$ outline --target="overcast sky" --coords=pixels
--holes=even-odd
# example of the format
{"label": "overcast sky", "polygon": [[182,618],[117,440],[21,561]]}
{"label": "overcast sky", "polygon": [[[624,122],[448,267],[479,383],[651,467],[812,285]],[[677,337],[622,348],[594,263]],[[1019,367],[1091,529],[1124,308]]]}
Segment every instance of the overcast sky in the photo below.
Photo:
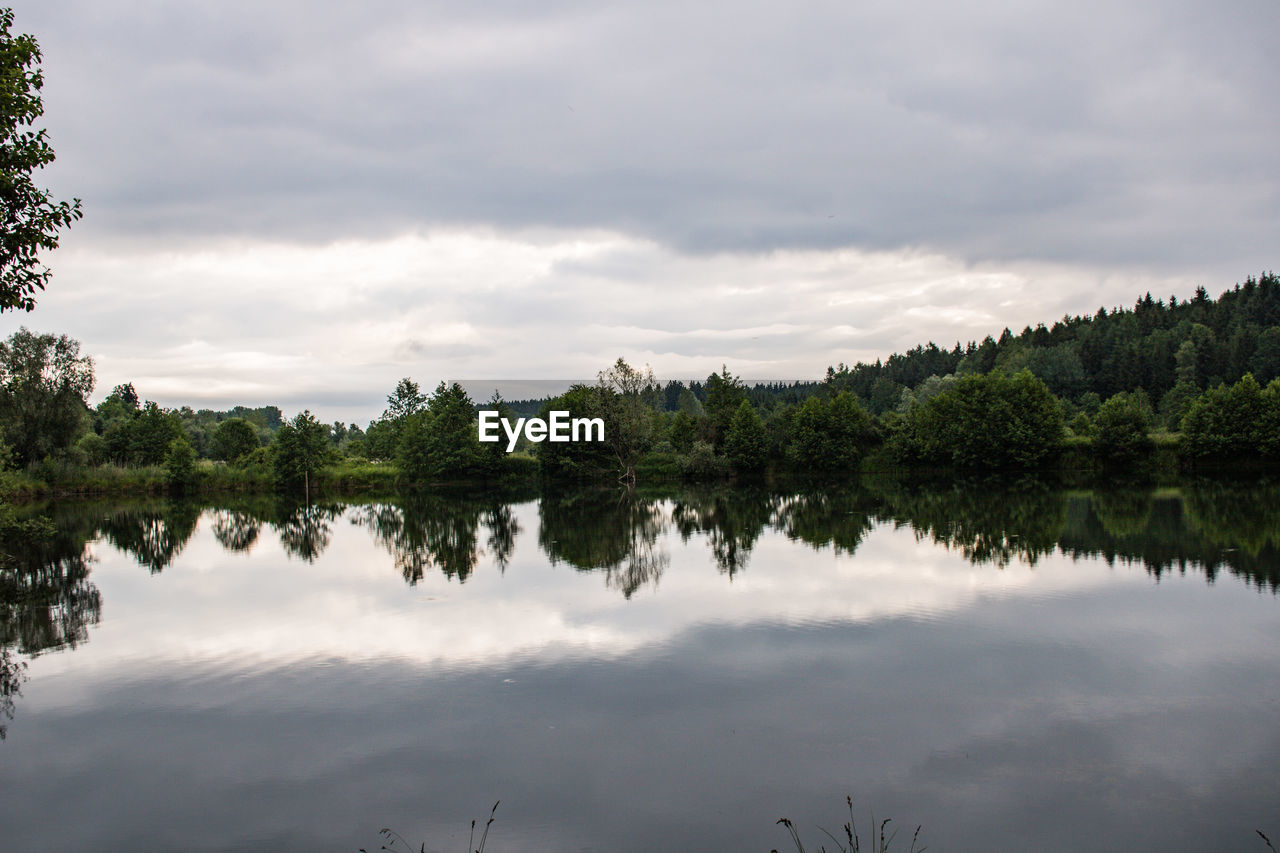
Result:
{"label": "overcast sky", "polygon": [[307,406],[323,419],[369,421],[402,375],[432,387],[439,379],[590,377],[620,355],[665,377],[704,376],[722,365],[747,377],[819,377],[832,362],[871,360],[931,339],[943,345],[1133,301],[1143,293],[1188,295],[1201,283],[1213,294],[1274,265],[1280,221],[1280,3],[1258,2],[957,3],[819,2],[526,2],[117,2],[110,0],[14,0],[15,31],[35,34],[44,52],[46,126],[59,159],[37,178],[61,197],[82,197],[85,215],[46,259],[55,273],[35,312],[0,317],[4,336],[20,327],[71,334],[97,362],[97,400],[121,381],[165,405],[279,404],[289,415]]}

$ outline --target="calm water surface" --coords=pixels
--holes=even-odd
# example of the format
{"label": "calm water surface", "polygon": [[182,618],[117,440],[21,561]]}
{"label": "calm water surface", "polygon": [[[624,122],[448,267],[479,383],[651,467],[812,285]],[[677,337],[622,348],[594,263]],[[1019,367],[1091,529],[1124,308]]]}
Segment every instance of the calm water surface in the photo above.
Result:
{"label": "calm water surface", "polygon": [[872,809],[937,851],[1264,850],[1256,828],[1280,841],[1280,487],[1198,484],[1176,489],[1068,492],[1035,486],[931,489],[898,485],[794,493],[745,489],[650,493],[584,492],[505,500],[449,495],[367,504],[64,504],[43,508],[60,526],[50,543],[12,542],[1,576],[5,740],[0,743],[0,849],[19,851],[350,851],[378,848],[383,825],[430,850],[463,851],[472,820],[501,798],[489,851],[791,850],[777,817],[792,817],[813,850],[844,822],[847,792],[865,834]]}

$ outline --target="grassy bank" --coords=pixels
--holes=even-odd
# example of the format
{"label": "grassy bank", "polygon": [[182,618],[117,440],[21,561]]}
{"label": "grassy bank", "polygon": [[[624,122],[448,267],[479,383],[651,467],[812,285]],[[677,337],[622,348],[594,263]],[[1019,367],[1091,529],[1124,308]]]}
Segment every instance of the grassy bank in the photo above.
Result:
{"label": "grassy bank", "polygon": [[[1052,457],[1032,470],[956,469],[904,464],[886,443],[870,449],[853,469],[806,468],[773,458],[762,470],[736,473],[724,456],[683,454],[668,450],[648,452],[638,460],[635,469],[638,483],[660,484],[687,481],[723,482],[776,480],[837,481],[860,475],[880,475],[968,477],[1004,473],[1041,475],[1078,483],[1113,476],[1165,479],[1188,473],[1230,474],[1259,472],[1273,468],[1255,457],[1188,459],[1179,433],[1151,433],[1149,444],[1138,453],[1119,459],[1105,455],[1091,437],[1067,436]],[[236,465],[199,459],[189,482],[180,487],[172,483],[165,466],[88,465],[46,460],[21,471],[0,472],[0,499],[18,501],[81,496],[214,495],[232,493],[270,494],[279,491],[270,464]],[[538,483],[543,473],[537,456],[517,452],[505,460],[505,471],[500,477],[480,478],[464,476],[419,482],[407,479],[398,463],[347,458],[321,469],[310,478],[310,493],[344,495],[373,492],[385,493],[444,486],[496,487]],[[611,486],[617,479],[612,472],[600,470],[590,479]]]}
{"label": "grassy bank", "polygon": [[[182,486],[172,484],[165,466],[88,465],[47,461],[34,465],[23,471],[0,472],[0,500],[24,501],[65,497],[183,495],[194,496],[242,493],[269,494],[279,491],[270,466],[240,466],[200,459],[196,464],[192,481]],[[477,484],[474,480],[426,482],[409,482],[402,475],[400,467],[392,462],[375,462],[359,459],[346,459],[323,468],[309,481],[312,494],[348,495],[368,492],[389,493],[423,487]],[[537,460],[528,456],[515,456],[504,477],[482,482],[499,486],[536,481],[538,473]]]}
{"label": "grassy bank", "polygon": [[[201,459],[196,465],[192,481],[181,488],[172,484],[164,466],[122,466],[110,464],[95,466],[45,462],[20,472],[0,473],[0,497],[12,500],[92,496],[139,496],[177,494],[202,495],[228,493],[270,493],[276,489],[270,469],[233,466]],[[395,489],[398,472],[395,466],[347,461],[321,471],[312,484],[312,491],[345,493],[358,491]]]}

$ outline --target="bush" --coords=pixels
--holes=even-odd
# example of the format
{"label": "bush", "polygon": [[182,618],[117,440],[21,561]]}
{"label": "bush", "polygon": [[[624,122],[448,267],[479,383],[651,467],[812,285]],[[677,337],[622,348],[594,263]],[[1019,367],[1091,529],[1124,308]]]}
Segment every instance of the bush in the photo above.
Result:
{"label": "bush", "polygon": [[787,460],[794,466],[809,472],[846,471],[856,467],[865,451],[874,442],[875,432],[870,418],[848,391],[838,393],[829,403],[817,397],[808,398],[796,408],[790,420],[786,448]]}
{"label": "bush", "polygon": [[1084,412],[1079,412],[1071,422],[1070,427],[1071,432],[1077,436],[1086,437],[1092,435],[1093,431],[1093,424],[1088,415]]}
{"label": "bush", "polygon": [[172,488],[182,491],[194,484],[196,471],[196,456],[193,447],[185,437],[179,437],[170,443],[164,464],[167,484]]}
{"label": "bush", "polygon": [[681,475],[687,479],[700,480],[722,478],[728,474],[728,464],[724,457],[717,456],[711,444],[701,441],[694,443],[690,451],[681,461]]}
{"label": "bush", "polygon": [[1238,460],[1251,457],[1280,458],[1280,380],[1274,380],[1262,390],[1251,374],[1246,374],[1230,387],[1223,384],[1207,391],[1193,402],[1182,422],[1184,455],[1193,458],[1209,457]]}
{"label": "bush", "polygon": [[81,437],[76,446],[84,455],[87,464],[97,467],[107,463],[109,456],[109,450],[106,440],[96,433],[91,432]]}
{"label": "bush", "polygon": [[1058,402],[1045,385],[1027,370],[1010,376],[1001,372],[963,376],[952,387],[925,403],[911,408],[894,440],[895,455],[904,462],[961,468],[1026,468],[1043,464],[1060,449],[1064,433],[1063,416]]}
{"label": "bush", "polygon": [[213,435],[213,445],[218,458],[230,461],[235,461],[258,448],[260,443],[256,426],[241,418],[229,418],[218,425]]}
{"label": "bush", "polygon": [[1096,454],[1106,460],[1117,463],[1131,462],[1151,451],[1152,443],[1148,434],[1150,423],[1146,408],[1130,394],[1120,393],[1110,398],[1101,405],[1094,420],[1095,439],[1094,446]]}

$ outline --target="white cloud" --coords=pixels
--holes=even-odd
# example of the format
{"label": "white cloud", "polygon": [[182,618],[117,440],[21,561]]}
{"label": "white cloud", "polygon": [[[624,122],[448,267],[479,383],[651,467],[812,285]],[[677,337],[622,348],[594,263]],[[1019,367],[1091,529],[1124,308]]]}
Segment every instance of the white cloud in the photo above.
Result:
{"label": "white cloud", "polygon": [[505,4],[383,2],[357,10],[298,2],[204,6],[19,0],[15,27],[37,34],[45,54],[45,119],[59,159],[44,176],[60,196],[83,196],[86,214],[49,259],[56,275],[35,316],[0,319],[0,333],[24,323],[73,334],[99,359],[100,391],[126,380],[167,404],[275,403],[365,421],[398,378],[587,377],[621,354],[669,376],[704,375],[723,363],[745,376],[814,377],[835,361],[873,360],[930,339],[944,345],[1134,300],[1143,292],[1188,294],[1199,283],[1215,291],[1272,264],[1280,207],[1275,40],[1278,23],[1269,6],[1245,3],[1229,12],[1200,1],[1080,8],[1052,4],[913,7],[720,2],[692,9],[678,2]]}
{"label": "white cloud", "polygon": [[382,411],[385,395],[407,374],[429,388],[442,379],[538,379],[591,377],[618,357],[651,365],[660,378],[704,376],[723,365],[750,378],[817,378],[835,362],[873,361],[930,339],[945,347],[1030,324],[1114,304],[1113,294],[1190,292],[1193,282],[1055,265],[968,265],[936,253],[805,249],[754,253],[681,254],[654,242],[601,231],[485,231],[435,231],[380,240],[347,240],[320,247],[242,241],[215,243],[192,250],[105,249],[91,245],[59,250],[57,279],[34,318],[81,341],[97,362],[99,398],[116,384],[132,380],[141,395],[167,405],[211,406],[279,404],[287,413],[309,408],[323,418],[365,422]]}

